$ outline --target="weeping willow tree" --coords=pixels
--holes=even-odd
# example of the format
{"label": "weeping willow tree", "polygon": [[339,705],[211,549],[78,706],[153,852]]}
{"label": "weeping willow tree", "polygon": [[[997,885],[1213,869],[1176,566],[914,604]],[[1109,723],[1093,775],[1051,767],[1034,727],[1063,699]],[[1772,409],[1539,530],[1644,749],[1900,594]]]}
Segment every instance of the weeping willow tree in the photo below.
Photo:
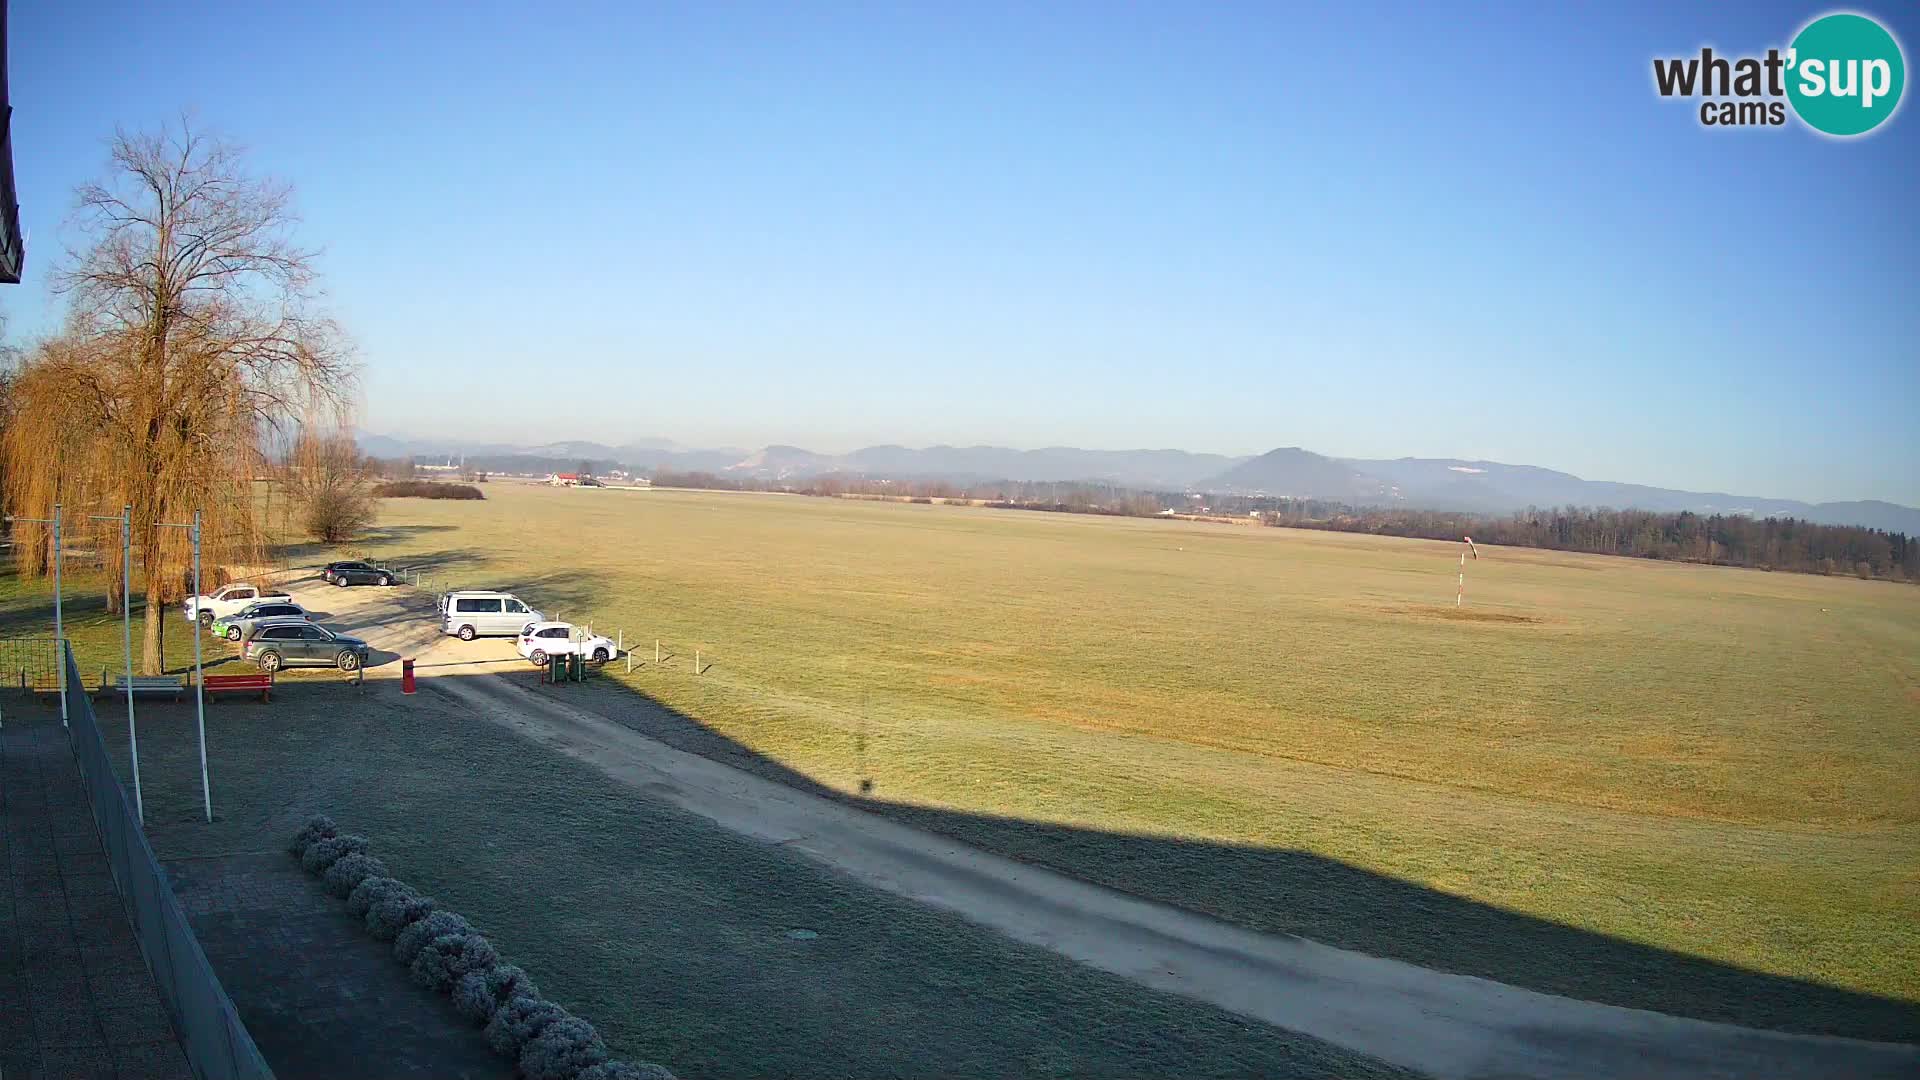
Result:
{"label": "weeping willow tree", "polygon": [[[265,470],[264,435],[291,417],[340,411],[349,399],[353,370],[335,325],[310,311],[313,254],[293,244],[289,188],[248,175],[237,147],[182,127],[153,134],[117,134],[105,178],[78,189],[75,228],[87,240],[55,278],[70,305],[64,330],[25,357],[15,378],[4,439],[6,501],[14,514],[45,518],[57,501],[76,524],[92,514],[116,516],[131,505],[136,583],[146,598],[142,665],[148,675],[162,672],[168,605],[181,599],[189,582],[191,543],[187,530],[167,527],[202,514],[202,564],[207,569],[256,565],[264,558],[264,522],[252,485]],[[44,572],[49,548],[38,532],[24,533],[21,571]],[[99,551],[118,552],[117,526],[106,525]]]}

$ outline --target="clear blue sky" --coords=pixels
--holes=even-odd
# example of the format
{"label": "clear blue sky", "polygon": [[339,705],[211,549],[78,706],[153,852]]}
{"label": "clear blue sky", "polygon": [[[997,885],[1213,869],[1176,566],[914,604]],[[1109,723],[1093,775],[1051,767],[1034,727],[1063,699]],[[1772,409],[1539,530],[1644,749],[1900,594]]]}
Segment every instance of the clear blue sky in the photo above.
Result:
{"label": "clear blue sky", "polygon": [[[52,327],[60,307],[44,288],[75,183],[98,172],[114,125],[153,127],[184,109],[250,146],[259,168],[294,182],[335,310],[361,346],[370,431],[515,439],[668,437],[693,445],[788,443],[835,451],[874,442],[1173,447],[1242,453],[1295,444],[1338,456],[1464,456],[1546,465],[1598,478],[1811,499],[1876,497],[1920,505],[1919,114],[1910,102],[1880,133],[1845,144],[1789,129],[1705,131],[1691,105],[1654,96],[1651,57],[1780,47],[1821,5],[1486,7],[1329,5],[1287,14],[1278,4],[452,5],[100,4],[14,0],[11,27],[13,134],[31,281],[0,296],[15,340]],[[1914,62],[1920,14],[1905,2],[1862,7],[1893,27]]]}

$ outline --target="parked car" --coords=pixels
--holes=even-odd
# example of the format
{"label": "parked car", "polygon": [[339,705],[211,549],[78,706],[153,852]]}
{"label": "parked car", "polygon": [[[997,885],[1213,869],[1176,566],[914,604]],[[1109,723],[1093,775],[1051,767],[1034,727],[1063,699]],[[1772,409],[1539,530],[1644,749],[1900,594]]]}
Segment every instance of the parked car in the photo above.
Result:
{"label": "parked car", "polygon": [[437,599],[442,618],[442,631],[468,641],[480,636],[511,636],[520,634],[523,628],[543,620],[543,614],[509,592],[471,590],[444,593]]}
{"label": "parked car", "polygon": [[217,619],[211,625],[211,632],[230,641],[241,641],[258,621],[283,617],[290,617],[304,620],[312,618],[311,614],[298,604],[290,600],[274,600],[270,601],[257,601],[231,615]]}
{"label": "parked car", "polygon": [[363,666],[367,659],[369,648],[365,640],[334,632],[304,619],[281,619],[257,622],[242,648],[242,657],[256,663],[262,671],[273,672],[289,666],[334,666],[343,671],[353,671]]}
{"label": "parked car", "polygon": [[209,627],[216,619],[231,615],[252,604],[264,602],[292,602],[291,596],[283,592],[269,592],[247,583],[231,583],[208,595],[200,595],[187,598],[183,604],[184,615],[189,621],[196,618]]}
{"label": "parked car", "polygon": [[617,652],[616,642],[608,637],[588,634],[568,622],[535,622],[523,630],[518,639],[519,653],[537,666],[545,666],[551,656],[579,654],[595,662],[603,663],[611,659]]}
{"label": "parked car", "polygon": [[357,584],[392,585],[396,575],[394,571],[362,561],[340,561],[327,564],[320,575],[330,584],[342,587]]}

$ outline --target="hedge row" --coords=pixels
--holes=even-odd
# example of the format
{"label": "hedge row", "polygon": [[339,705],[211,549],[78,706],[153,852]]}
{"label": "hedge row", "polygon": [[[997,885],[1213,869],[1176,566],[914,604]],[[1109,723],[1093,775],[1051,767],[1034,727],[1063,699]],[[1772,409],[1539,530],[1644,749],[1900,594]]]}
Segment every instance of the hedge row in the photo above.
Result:
{"label": "hedge row", "polygon": [[289,849],[307,871],[321,877],[329,892],[346,898],[349,911],[360,917],[376,939],[393,941],[396,959],[408,966],[417,984],[451,995],[457,1011],[483,1028],[488,1047],[514,1061],[527,1080],[673,1080],[673,1074],[659,1064],[612,1061],[603,1041],[591,1024],[543,997],[522,968],[501,963],[492,945],[469,922],[390,876],[382,862],[368,855],[365,838],[340,834],[331,819],[317,815],[295,837]]}

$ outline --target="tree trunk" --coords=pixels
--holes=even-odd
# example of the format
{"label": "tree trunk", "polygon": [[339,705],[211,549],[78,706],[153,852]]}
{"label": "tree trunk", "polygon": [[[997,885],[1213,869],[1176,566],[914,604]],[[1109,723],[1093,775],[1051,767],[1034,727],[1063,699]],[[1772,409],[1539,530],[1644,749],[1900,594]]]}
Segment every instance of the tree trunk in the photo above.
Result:
{"label": "tree trunk", "polygon": [[167,608],[160,598],[158,583],[150,585],[147,595],[143,632],[142,673],[146,675],[165,675],[164,648],[164,625]]}

